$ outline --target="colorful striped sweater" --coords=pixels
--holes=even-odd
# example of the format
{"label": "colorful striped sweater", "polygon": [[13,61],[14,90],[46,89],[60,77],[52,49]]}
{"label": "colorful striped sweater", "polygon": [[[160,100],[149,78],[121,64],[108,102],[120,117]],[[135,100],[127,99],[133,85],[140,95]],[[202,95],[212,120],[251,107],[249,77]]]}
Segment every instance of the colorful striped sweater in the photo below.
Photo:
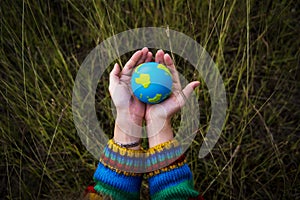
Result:
{"label": "colorful striped sweater", "polygon": [[142,150],[132,150],[120,147],[111,140],[110,140],[104,150],[97,168],[94,174],[94,178],[95,184],[87,188],[86,193],[86,199],[105,199],[104,197],[116,200],[136,200],[140,199],[140,194],[141,184],[144,174],[148,179],[150,194],[150,198],[153,200],[165,200],[163,199],[174,200],[203,199],[194,188],[192,173],[186,162],[184,155],[181,155],[181,149],[179,143],[175,140],[170,141],[151,148],[146,151]]}

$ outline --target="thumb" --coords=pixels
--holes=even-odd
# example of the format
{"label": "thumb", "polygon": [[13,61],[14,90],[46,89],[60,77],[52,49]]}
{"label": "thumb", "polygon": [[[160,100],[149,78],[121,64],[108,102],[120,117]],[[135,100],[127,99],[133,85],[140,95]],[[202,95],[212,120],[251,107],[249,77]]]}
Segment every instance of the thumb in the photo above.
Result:
{"label": "thumb", "polygon": [[181,98],[184,98],[181,104],[180,103],[181,107],[184,105],[184,104],[186,100],[187,99],[188,99],[194,90],[194,89],[200,85],[200,82],[198,81],[192,81],[194,82],[190,82],[182,91],[182,92],[184,95],[185,96]]}

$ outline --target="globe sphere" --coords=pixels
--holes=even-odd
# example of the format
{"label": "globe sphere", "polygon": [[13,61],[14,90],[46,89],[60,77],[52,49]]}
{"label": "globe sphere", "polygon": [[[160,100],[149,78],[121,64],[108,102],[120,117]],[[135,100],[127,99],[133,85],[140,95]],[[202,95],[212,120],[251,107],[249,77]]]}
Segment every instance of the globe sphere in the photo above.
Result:
{"label": "globe sphere", "polygon": [[169,97],[172,91],[172,76],[170,71],[165,65],[154,62],[148,62],[142,64],[135,68],[131,78],[131,87],[134,95],[141,101],[148,104],[155,104],[159,103],[163,101]]}

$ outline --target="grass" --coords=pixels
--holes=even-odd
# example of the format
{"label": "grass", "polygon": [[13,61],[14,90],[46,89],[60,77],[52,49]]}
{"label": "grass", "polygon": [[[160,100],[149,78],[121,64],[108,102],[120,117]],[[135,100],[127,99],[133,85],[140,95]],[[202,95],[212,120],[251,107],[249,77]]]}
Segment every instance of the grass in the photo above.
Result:
{"label": "grass", "polygon": [[[294,1],[256,1],[252,0],[240,1],[183,1],[179,0],[171,1],[121,1],[117,2],[103,1],[64,0],[60,1],[24,1],[2,1],[0,9],[1,30],[0,39],[1,84],[0,103],[1,114],[0,128],[1,132],[0,197],[4,199],[77,199],[91,181],[97,162],[81,143],[73,123],[71,105],[73,84],[77,72],[84,59],[94,47],[112,35],[132,28],[150,26],[165,27],[182,32],[199,42],[210,54],[216,63],[222,75],[227,94],[228,112],[222,135],[211,154],[203,159],[198,159],[198,154],[202,140],[200,133],[204,133],[209,120],[210,108],[210,100],[205,84],[199,75],[194,73],[184,59],[177,56],[176,61],[180,71],[188,80],[199,79],[202,83],[197,95],[201,111],[199,134],[187,152],[189,164],[193,172],[196,189],[202,193],[206,199],[300,199],[299,163],[300,159],[300,120],[299,33],[299,5]],[[107,91],[108,81],[104,75],[102,83],[98,88],[97,99],[98,119],[109,136],[113,126],[109,95]],[[143,199],[147,199],[147,187],[143,192]],[[131,55],[127,54],[120,59],[124,61]]]}

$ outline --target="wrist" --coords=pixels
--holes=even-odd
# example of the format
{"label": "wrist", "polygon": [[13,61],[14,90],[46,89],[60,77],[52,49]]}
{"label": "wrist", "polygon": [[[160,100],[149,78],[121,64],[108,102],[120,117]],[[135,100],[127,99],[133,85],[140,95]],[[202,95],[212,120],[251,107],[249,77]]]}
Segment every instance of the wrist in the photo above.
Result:
{"label": "wrist", "polygon": [[150,148],[166,142],[171,140],[175,137],[174,136],[171,124],[171,120],[170,119],[166,119],[164,120],[155,120],[147,121],[147,130],[149,145]]}
{"label": "wrist", "polygon": [[138,126],[142,126],[144,118],[144,116],[140,116],[142,115],[132,113],[127,109],[119,108],[121,109],[117,109],[116,112],[117,113],[116,117],[119,121],[124,123],[125,125],[125,123],[129,125],[132,124],[134,124]]}
{"label": "wrist", "polygon": [[[138,130],[138,128],[130,127],[132,128],[122,127],[122,128],[118,126],[117,122],[115,125],[114,135],[113,139],[116,143],[121,144],[126,146],[127,145],[135,143],[139,143],[141,138],[141,133],[142,129]],[[132,149],[136,150],[140,149],[140,145],[137,145],[133,147],[129,147],[128,149]]]}
{"label": "wrist", "polygon": [[129,135],[132,135],[136,137],[140,137],[140,135],[142,128],[143,118],[139,116],[132,114],[129,113],[129,111],[117,111],[116,120],[115,122],[118,127],[124,132]]}
{"label": "wrist", "polygon": [[129,144],[139,144],[142,133],[142,129],[143,117],[131,113],[128,108],[117,108],[117,114],[115,123],[114,138],[113,138],[116,143],[123,145],[127,148],[128,145],[128,149],[132,149],[136,150],[140,149],[140,145],[134,145],[133,147],[129,147],[132,146]]}

